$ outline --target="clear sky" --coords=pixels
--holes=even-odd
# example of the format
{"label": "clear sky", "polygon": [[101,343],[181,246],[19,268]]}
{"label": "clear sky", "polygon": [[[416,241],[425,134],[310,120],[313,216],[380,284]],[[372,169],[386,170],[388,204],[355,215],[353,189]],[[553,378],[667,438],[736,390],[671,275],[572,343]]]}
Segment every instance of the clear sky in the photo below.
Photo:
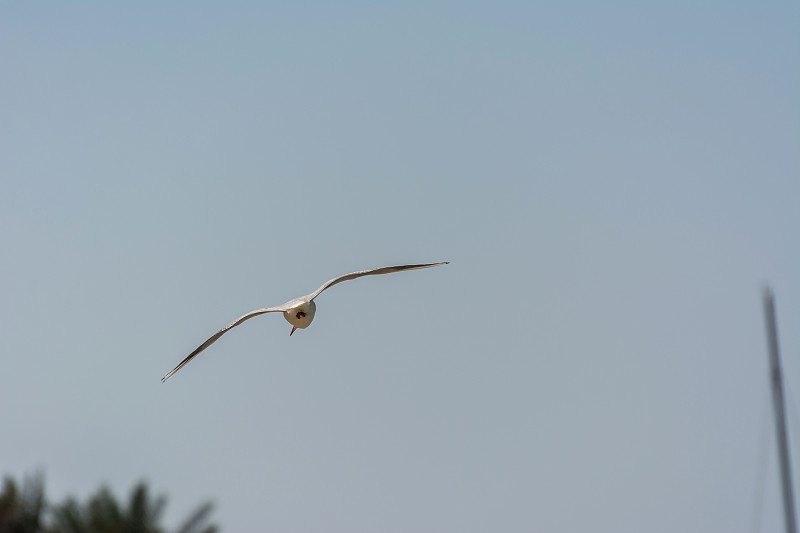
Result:
{"label": "clear sky", "polygon": [[[44,471],[50,501],[88,494],[105,482],[122,497],[140,478],[170,497],[167,526],[209,498],[222,531],[342,532],[477,531],[724,532],[782,528],[760,293],[765,282],[774,288],[788,387],[796,480],[800,375],[800,11],[798,2],[593,2],[341,2],[1,3],[0,17],[0,476]],[[213,332],[247,311],[309,293],[331,277],[369,267],[450,260],[447,266],[346,282],[320,295],[314,325],[289,337],[290,325],[276,314],[255,318],[228,334],[164,385],[159,379]],[[758,513],[760,464],[767,464],[763,511]]]}

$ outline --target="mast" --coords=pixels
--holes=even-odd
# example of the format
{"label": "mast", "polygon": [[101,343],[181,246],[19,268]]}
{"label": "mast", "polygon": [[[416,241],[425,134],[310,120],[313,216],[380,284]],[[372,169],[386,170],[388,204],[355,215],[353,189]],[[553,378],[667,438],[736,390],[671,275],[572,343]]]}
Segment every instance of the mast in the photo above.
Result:
{"label": "mast", "polygon": [[764,292],[764,304],[767,338],[770,361],[770,375],[775,416],[779,462],[781,477],[785,522],[787,533],[797,533],[797,529],[792,484],[784,401],[783,380],[781,371],[775,310],[774,297],[770,289],[766,288]]}

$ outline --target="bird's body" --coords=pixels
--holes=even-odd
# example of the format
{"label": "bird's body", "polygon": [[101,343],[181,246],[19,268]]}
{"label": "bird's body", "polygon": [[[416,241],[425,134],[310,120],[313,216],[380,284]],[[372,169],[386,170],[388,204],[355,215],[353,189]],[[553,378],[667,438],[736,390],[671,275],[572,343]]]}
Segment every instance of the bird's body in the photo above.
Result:
{"label": "bird's body", "polygon": [[290,336],[297,329],[304,329],[310,325],[315,315],[316,309],[315,298],[326,289],[341,282],[364,276],[383,274],[425,268],[447,264],[447,262],[429,264],[407,265],[380,268],[350,273],[330,280],[308,295],[293,299],[279,306],[254,310],[240,317],[223,328],[196,349],[162,379],[163,383],[197,355],[204,350],[230,329],[253,317],[270,312],[282,312],[285,319],[293,326]]}

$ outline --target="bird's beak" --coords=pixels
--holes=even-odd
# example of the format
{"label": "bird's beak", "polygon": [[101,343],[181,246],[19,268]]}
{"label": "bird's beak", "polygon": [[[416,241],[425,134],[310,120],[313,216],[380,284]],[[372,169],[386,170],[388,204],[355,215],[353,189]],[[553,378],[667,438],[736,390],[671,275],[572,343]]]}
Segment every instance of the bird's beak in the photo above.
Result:
{"label": "bird's beak", "polygon": [[292,335],[295,331],[298,328],[294,327],[293,327],[290,333],[290,336],[292,336]]}

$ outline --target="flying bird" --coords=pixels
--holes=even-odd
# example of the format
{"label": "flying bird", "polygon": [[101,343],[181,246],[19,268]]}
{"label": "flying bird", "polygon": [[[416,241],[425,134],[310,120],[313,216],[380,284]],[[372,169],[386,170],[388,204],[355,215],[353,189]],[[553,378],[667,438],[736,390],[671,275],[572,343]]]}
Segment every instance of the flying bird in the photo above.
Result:
{"label": "flying bird", "polygon": [[450,262],[438,262],[440,263],[409,265],[393,266],[355,272],[334,278],[326,282],[315,291],[305,296],[293,299],[279,306],[259,309],[252,311],[240,317],[217,332],[192,352],[179,364],[160,380],[164,382],[217,340],[228,331],[249,319],[262,314],[274,312],[282,312],[286,320],[293,326],[291,331],[290,336],[298,329],[304,329],[310,325],[315,315],[316,307],[314,299],[327,289],[341,282],[358,278],[363,276],[385,274],[410,270],[426,268],[447,264]]}

